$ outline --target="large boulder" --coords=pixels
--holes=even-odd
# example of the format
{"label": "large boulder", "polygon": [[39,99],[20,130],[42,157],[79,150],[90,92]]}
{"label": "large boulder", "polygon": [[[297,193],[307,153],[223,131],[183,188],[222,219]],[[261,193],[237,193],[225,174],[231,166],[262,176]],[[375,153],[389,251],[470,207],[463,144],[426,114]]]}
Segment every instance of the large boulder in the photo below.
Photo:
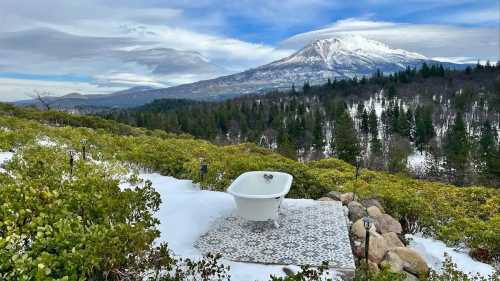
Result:
{"label": "large boulder", "polygon": [[382,205],[379,200],[378,200],[374,198],[369,198],[361,201],[362,204],[367,208],[372,207],[370,206],[375,206],[381,210],[383,212],[384,209]]}
{"label": "large boulder", "polygon": [[376,218],[383,215],[383,214],[378,207],[374,206],[371,206],[367,208],[367,212],[370,217],[375,218]]}
{"label": "large boulder", "polygon": [[392,232],[388,232],[383,234],[382,235],[386,241],[389,248],[390,249],[399,247],[403,247],[405,246],[396,233]]}
{"label": "large boulder", "polygon": [[340,199],[342,201],[343,205],[347,205],[352,201],[354,201],[354,193],[352,192],[349,192],[341,194]]}
{"label": "large boulder", "polygon": [[[375,232],[370,231],[369,245],[368,254],[368,259],[373,262],[379,264],[383,259],[385,255],[388,250],[388,247],[386,242],[384,238],[379,234]],[[360,248],[358,252],[360,257],[364,257],[364,251],[365,251],[364,247],[364,243],[363,243]]]}
{"label": "large boulder", "polygon": [[398,247],[388,250],[384,258],[384,262],[391,266],[391,270],[398,272],[404,270],[412,274],[419,276],[424,276],[428,274],[429,270],[428,266],[424,259],[414,250],[409,248],[401,247]]}
{"label": "large boulder", "polygon": [[375,224],[378,231],[382,234],[389,232],[393,232],[397,234],[401,234],[402,232],[402,227],[400,223],[388,214],[382,214],[382,215],[375,218]]}
{"label": "large boulder", "polygon": [[[362,240],[364,240],[366,236],[366,231],[364,227],[363,221],[362,219],[358,219],[351,227],[351,233],[356,237]],[[376,233],[376,229],[374,225],[372,225],[369,232]]]}
{"label": "large boulder", "polygon": [[349,219],[354,222],[364,217],[365,211],[365,209],[363,205],[358,202],[354,201],[350,202],[349,202],[347,206],[349,211]]}
{"label": "large boulder", "polygon": [[403,266],[404,262],[398,255],[393,252],[389,251],[385,253],[385,255],[382,262],[380,264],[381,266],[386,267],[392,272],[399,273],[403,272],[404,270]]}
{"label": "large boulder", "polygon": [[337,201],[341,201],[341,197],[342,193],[335,191],[331,191],[326,194],[326,198],[327,197],[333,198],[332,199]]}

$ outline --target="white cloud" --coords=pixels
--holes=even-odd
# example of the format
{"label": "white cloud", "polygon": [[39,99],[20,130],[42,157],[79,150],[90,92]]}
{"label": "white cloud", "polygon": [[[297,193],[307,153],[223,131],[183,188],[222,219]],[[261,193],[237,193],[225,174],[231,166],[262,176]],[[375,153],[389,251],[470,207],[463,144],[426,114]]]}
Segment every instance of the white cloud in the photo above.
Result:
{"label": "white cloud", "polygon": [[500,7],[498,2],[494,5],[485,9],[470,9],[445,15],[443,15],[435,19],[443,22],[459,24],[483,24],[492,23],[496,25],[500,22]]}
{"label": "white cloud", "polygon": [[102,94],[122,90],[127,87],[102,87],[92,83],[76,82],[50,81],[30,80],[26,80],[6,78],[0,78],[0,101],[14,101],[24,99],[30,99],[35,91],[47,92],[54,96],[61,96],[66,94],[75,92],[89,94]]}
{"label": "white cloud", "polygon": [[383,42],[390,46],[420,53],[429,57],[469,57],[477,59],[489,59],[494,60],[498,59],[499,53],[499,38],[498,31],[493,28],[475,28],[446,25],[428,24],[410,24],[393,22],[375,21],[364,19],[351,18],[340,20],[331,25],[321,29],[309,32],[298,34],[285,40],[280,43],[281,47],[291,48],[301,46],[317,39],[328,38],[344,34],[357,34],[365,37]]}
{"label": "white cloud", "polygon": [[[0,32],[0,56],[4,58],[0,67],[0,71],[43,74],[84,74],[88,76],[96,77],[100,86],[148,85],[163,87],[217,77],[221,75],[239,71],[278,59],[292,52],[287,50],[279,50],[263,44],[256,44],[222,36],[199,33],[188,29],[153,23],[144,24],[129,20],[125,21],[111,19],[98,21],[86,20],[75,25],[45,24],[38,28],[11,32]],[[30,85],[26,80],[17,84],[15,92],[20,93],[19,87]],[[81,91],[90,93],[96,90],[91,87],[83,87]],[[27,91],[43,85],[35,81]],[[176,69],[182,71],[175,73]],[[122,76],[117,78],[117,73]]]}

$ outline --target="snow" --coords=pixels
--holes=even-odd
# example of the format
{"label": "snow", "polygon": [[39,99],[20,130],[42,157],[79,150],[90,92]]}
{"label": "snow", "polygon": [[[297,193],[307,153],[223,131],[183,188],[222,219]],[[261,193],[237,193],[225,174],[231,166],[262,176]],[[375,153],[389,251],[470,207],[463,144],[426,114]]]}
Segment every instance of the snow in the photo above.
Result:
{"label": "snow", "polygon": [[[10,152],[0,152],[0,166],[1,166],[5,163],[9,161],[13,158],[14,153]],[[6,170],[0,167],[0,172],[4,173],[5,171]]]}
{"label": "snow", "polygon": [[50,138],[46,136],[41,136],[43,137],[38,137],[35,142],[39,145],[41,146],[48,147],[53,147],[59,145],[54,141],[50,139]]}
{"label": "snow", "polygon": [[334,38],[321,39],[314,42],[288,57],[271,64],[278,66],[292,64],[313,64],[322,63],[330,70],[336,69],[339,65],[344,68],[350,66],[367,66],[375,62],[388,64],[389,63],[404,68],[407,63],[423,60],[429,60],[428,58],[420,54],[406,51],[401,49],[393,49],[382,43],[377,41],[368,39],[358,35],[349,35],[345,34]]}
{"label": "snow", "polygon": [[[154,188],[160,193],[162,202],[156,215],[160,222],[159,228],[161,235],[157,242],[166,242],[175,255],[197,259],[201,257],[201,253],[192,245],[202,235],[208,231],[212,223],[221,216],[227,216],[236,209],[232,196],[223,192],[201,190],[189,180],[181,180],[156,173],[140,173],[139,177],[144,180],[150,180]],[[277,276],[284,276],[283,266],[236,262],[222,259],[222,264],[230,266],[231,280],[241,281],[252,280],[269,280],[271,274]],[[314,204],[314,200],[304,199],[284,199],[284,205],[289,207],[306,206]],[[121,189],[132,187],[127,182],[120,185]],[[294,271],[299,271],[299,266],[286,266]]]}
{"label": "snow", "polygon": [[407,157],[407,165],[410,170],[417,174],[421,175],[425,174],[426,168],[426,164],[430,161],[432,156],[428,153],[424,151],[425,152],[421,152],[417,150],[414,151],[414,152]]}
{"label": "snow", "polygon": [[477,273],[485,277],[494,274],[494,268],[490,265],[473,260],[467,253],[468,252],[461,251],[448,247],[441,241],[430,238],[425,238],[421,235],[417,234],[418,235],[406,235],[407,238],[412,238],[409,247],[415,250],[422,255],[422,256],[431,268],[440,272],[442,263],[445,259],[444,255],[445,251],[451,257],[453,262],[457,265],[458,270],[473,276]]}

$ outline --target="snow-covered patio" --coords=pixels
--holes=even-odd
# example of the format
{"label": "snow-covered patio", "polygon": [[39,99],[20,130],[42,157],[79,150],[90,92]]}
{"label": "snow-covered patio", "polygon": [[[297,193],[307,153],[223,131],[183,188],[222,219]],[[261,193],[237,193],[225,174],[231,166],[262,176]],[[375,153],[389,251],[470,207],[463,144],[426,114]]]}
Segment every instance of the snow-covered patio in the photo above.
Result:
{"label": "snow-covered patio", "polygon": [[[221,220],[231,217],[236,209],[232,196],[227,193],[203,190],[189,180],[181,180],[154,173],[141,173],[140,178],[151,181],[156,190],[160,193],[162,201],[160,208],[156,215],[160,220],[160,226],[161,236],[157,242],[167,242],[170,249],[178,256],[187,257],[197,259],[204,253],[195,247],[197,240],[212,229],[216,229]],[[235,259],[222,253],[223,257],[222,263],[231,267],[231,280],[270,280],[270,275],[279,276],[286,276],[283,270],[285,266],[294,271],[298,271],[300,263],[295,264],[289,261],[258,263]],[[343,247],[341,252],[348,255],[345,251],[350,248],[346,223],[346,218],[340,206],[340,212],[336,211],[336,205],[332,202],[329,208],[318,208],[318,212],[325,211],[330,213],[321,215],[317,220],[337,220],[337,223],[345,227],[343,234],[337,235],[345,236],[338,246]],[[295,210],[300,209],[312,211],[311,207],[319,206],[318,201],[307,199],[284,199],[284,209]],[[354,273],[354,263],[351,252],[349,257],[342,256],[345,266],[344,271],[333,268],[327,273],[333,280],[339,280],[348,273]],[[331,254],[330,262],[342,259],[340,255]],[[294,227],[283,227],[279,231],[294,229]],[[129,184],[122,184],[121,188],[128,188]],[[337,228],[330,225],[332,231]],[[282,221],[282,225],[290,224]],[[332,246],[331,251],[335,251],[335,247]],[[273,231],[272,225],[268,230]],[[286,257],[285,252],[282,257]]]}
{"label": "snow-covered patio", "polygon": [[294,200],[286,200],[280,211],[279,223],[281,227],[277,228],[268,222],[251,222],[234,215],[220,218],[212,225],[210,230],[197,241],[195,246],[203,253],[220,253],[223,257],[234,261],[259,263],[263,264],[300,265],[308,265],[319,266],[325,261],[329,262],[329,267],[350,276],[354,275],[355,265],[349,239],[346,218],[341,203],[337,201],[315,202],[304,205]]}

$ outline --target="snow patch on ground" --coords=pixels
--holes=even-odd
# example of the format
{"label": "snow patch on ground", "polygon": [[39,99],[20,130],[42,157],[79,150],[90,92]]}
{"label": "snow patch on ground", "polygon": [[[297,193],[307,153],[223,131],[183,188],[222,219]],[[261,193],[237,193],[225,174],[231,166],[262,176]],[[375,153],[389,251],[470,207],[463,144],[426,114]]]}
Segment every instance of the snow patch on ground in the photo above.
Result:
{"label": "snow patch on ground", "polygon": [[415,250],[422,255],[422,256],[431,268],[437,271],[441,270],[442,263],[445,259],[444,255],[445,251],[451,257],[453,262],[457,264],[457,269],[463,272],[474,275],[477,273],[485,277],[494,274],[494,268],[490,265],[473,260],[467,253],[448,247],[441,241],[430,238],[425,238],[420,235],[407,235],[406,237],[411,239],[409,247]]}
{"label": "snow patch on ground", "polygon": [[3,168],[1,166],[7,162],[11,160],[14,155],[14,153],[10,152],[0,152],[0,172],[2,172],[3,173],[7,171]]}
{"label": "snow patch on ground", "polygon": [[53,147],[58,145],[58,143],[52,140],[49,137],[45,136],[41,136],[43,137],[38,137],[35,141],[38,145],[46,147]]}
{"label": "snow patch on ground", "polygon": [[[201,253],[192,245],[200,236],[206,233],[218,217],[230,215],[236,208],[232,196],[224,192],[220,192],[201,190],[190,180],[180,180],[175,178],[163,176],[157,173],[140,173],[139,177],[144,180],[150,180],[154,188],[160,193],[162,202],[156,215],[160,222],[159,228],[161,235],[157,242],[167,242],[169,247],[176,255],[196,259],[201,257]],[[267,265],[251,263],[245,263],[223,260],[222,263],[230,266],[231,280],[243,281],[252,280],[269,280],[270,275],[279,276],[285,276],[282,265]],[[289,207],[306,206],[314,204],[314,200],[304,199],[284,199],[284,205]],[[122,189],[132,187],[127,182],[120,185]],[[300,267],[294,266],[286,266],[294,271],[298,271]]]}
{"label": "snow patch on ground", "polygon": [[410,170],[418,174],[423,174],[425,173],[426,165],[430,156],[427,152],[423,152],[415,151],[407,157],[407,165]]}

